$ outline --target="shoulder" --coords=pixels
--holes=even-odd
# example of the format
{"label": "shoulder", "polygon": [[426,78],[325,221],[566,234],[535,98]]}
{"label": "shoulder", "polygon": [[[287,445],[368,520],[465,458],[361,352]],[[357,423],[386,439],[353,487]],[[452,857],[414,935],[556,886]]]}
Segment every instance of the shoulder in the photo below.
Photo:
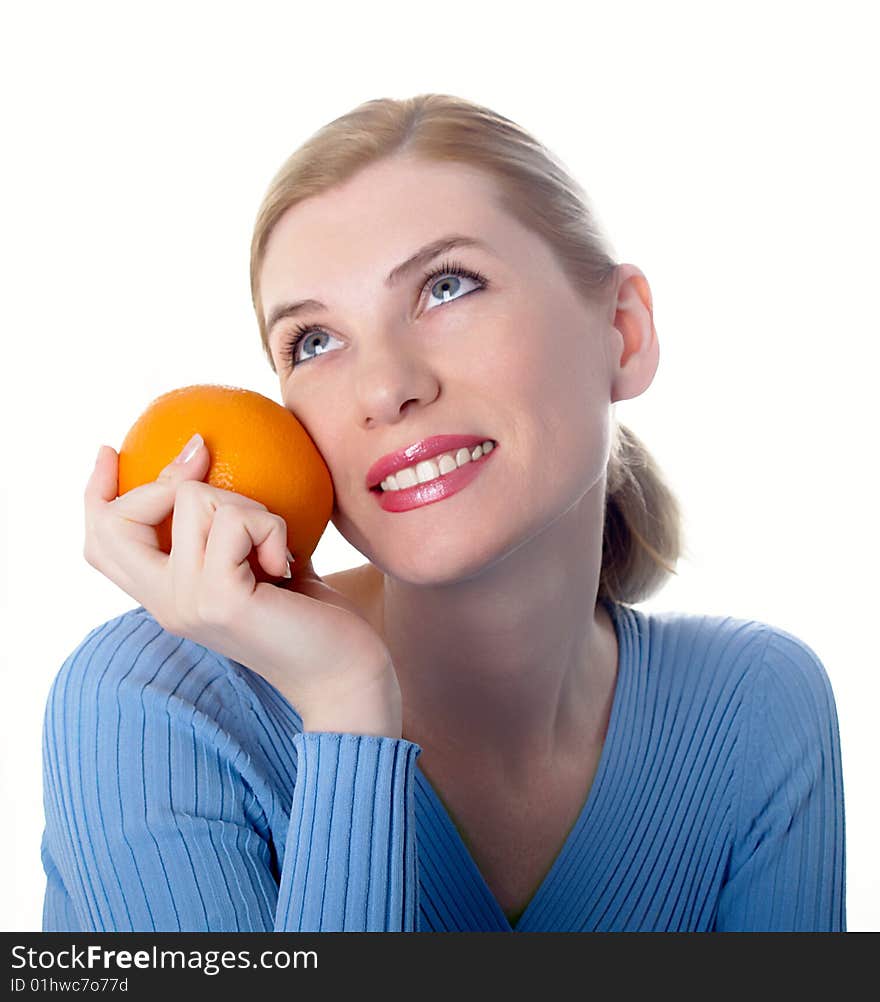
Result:
{"label": "shoulder", "polygon": [[364,564],[321,576],[324,582],[357,604],[364,606],[372,605],[378,598],[383,588],[384,578],[382,574],[375,566],[368,562]]}
{"label": "shoulder", "polygon": [[628,686],[627,711],[634,722],[640,720],[653,754],[673,754],[681,774],[703,774],[703,764],[711,762],[734,800],[739,789],[742,800],[736,809],[745,825],[777,794],[790,803],[801,802],[815,789],[826,782],[837,791],[841,789],[840,742],[836,707],[827,671],[812,646],[791,632],[765,621],[726,616],[663,612],[647,612],[630,607],[621,614],[623,638],[632,651],[632,678]]}
{"label": "shoulder", "polygon": [[137,607],[108,620],[91,630],[67,657],[55,676],[50,688],[46,712],[57,719],[74,711],[78,721],[94,716],[98,725],[110,716],[116,721],[158,714],[168,718],[196,716],[230,726],[244,714],[247,692],[240,673],[240,666],[210,650],[164,629],[144,607]]}
{"label": "shoulder", "polygon": [[698,679],[705,685],[750,689],[756,686],[777,687],[793,692],[811,693],[827,697],[830,693],[830,683],[824,666],[814,650],[804,640],[777,626],[764,621],[730,616],[669,611],[646,611],[629,606],[621,620],[653,677],[670,683],[694,684]]}
{"label": "shoulder", "polygon": [[828,674],[818,655],[806,641],[784,629],[764,621],[729,616],[648,610],[622,606],[616,612],[622,659],[631,673],[629,711],[634,717],[657,722],[659,713],[664,721],[663,733],[693,734],[711,732],[726,742],[732,739],[741,752],[784,735],[787,744],[803,747],[820,740],[834,744],[838,742],[836,709]]}
{"label": "shoulder", "polygon": [[826,668],[814,649],[802,639],[781,628],[765,625],[766,641],[762,657],[762,668],[766,686],[774,685],[824,703],[833,702],[832,688]]}
{"label": "shoulder", "polygon": [[79,787],[88,776],[104,796],[119,788],[137,803],[147,790],[151,803],[215,782],[234,798],[248,791],[255,797],[254,817],[270,816],[278,803],[288,802],[296,772],[296,758],[291,753],[292,741],[302,730],[301,718],[278,691],[254,671],[212,650],[165,630],[146,609],[138,606],[93,628],[66,658],[50,686],[43,713],[42,748],[46,789],[50,791],[69,780],[73,768]]}
{"label": "shoulder", "polygon": [[783,738],[792,752],[792,767],[803,766],[818,753],[834,758],[839,758],[839,733],[837,711],[831,683],[825,666],[813,648],[801,638],[781,628],[764,625],[766,639],[751,689],[749,743],[755,750],[767,745],[765,750],[778,755]]}

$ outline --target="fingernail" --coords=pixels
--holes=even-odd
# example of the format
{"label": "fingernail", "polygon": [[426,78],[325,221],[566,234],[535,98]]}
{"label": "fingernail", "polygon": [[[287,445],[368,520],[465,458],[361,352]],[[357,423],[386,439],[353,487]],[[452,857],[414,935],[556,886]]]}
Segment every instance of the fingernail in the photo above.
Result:
{"label": "fingernail", "polygon": [[295,563],[295,558],[288,548],[286,552],[287,561],[286,570],[283,576],[288,580],[291,576],[291,565]]}
{"label": "fingernail", "polygon": [[95,460],[95,465],[96,467],[101,458],[103,451],[104,445],[100,445]]}
{"label": "fingernail", "polygon": [[285,570],[282,576],[286,579],[290,579],[292,575],[290,564],[289,560],[286,565]]}
{"label": "fingernail", "polygon": [[202,436],[196,432],[183,448],[179,455],[174,461],[175,464],[185,464],[194,456],[203,443]]}
{"label": "fingernail", "polygon": [[285,577],[291,577],[291,568],[298,560],[290,550],[288,550],[288,571]]}

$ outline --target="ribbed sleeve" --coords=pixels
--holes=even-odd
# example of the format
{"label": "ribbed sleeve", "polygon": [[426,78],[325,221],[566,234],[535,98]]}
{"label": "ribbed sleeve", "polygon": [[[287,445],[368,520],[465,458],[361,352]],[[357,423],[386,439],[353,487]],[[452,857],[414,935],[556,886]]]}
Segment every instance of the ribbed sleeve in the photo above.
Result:
{"label": "ribbed sleeve", "polygon": [[718,931],[845,931],[845,875],[843,789],[838,721],[831,688],[825,669],[808,645],[780,629],[769,633],[760,668],[756,670],[748,699],[748,717],[744,725],[738,773],[739,794],[736,838],[729,877],[720,894],[717,924]]}
{"label": "ribbed sleeve", "polygon": [[299,762],[285,859],[289,860],[281,880],[279,917],[285,929],[308,931],[414,931],[416,926],[418,880],[413,812],[413,773],[420,747],[404,739],[347,734],[306,732],[293,739]]}
{"label": "ribbed sleeve", "polygon": [[[268,713],[258,713],[230,663],[201,647],[165,632],[147,615],[128,614],[92,632],[63,665],[49,692],[43,730],[45,828],[42,855],[47,877],[43,931],[228,931],[397,930],[414,928],[417,903],[412,791],[414,761],[421,748],[403,739],[337,734],[295,734],[271,727]],[[290,801],[283,803],[286,784],[293,783]]]}

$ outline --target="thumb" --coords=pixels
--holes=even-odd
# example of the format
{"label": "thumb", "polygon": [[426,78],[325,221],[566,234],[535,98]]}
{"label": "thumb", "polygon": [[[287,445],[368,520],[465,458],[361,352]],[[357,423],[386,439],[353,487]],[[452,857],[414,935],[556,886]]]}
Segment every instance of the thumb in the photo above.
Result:
{"label": "thumb", "polygon": [[210,455],[202,437],[199,433],[195,433],[182,449],[178,456],[162,470],[157,478],[158,481],[171,482],[193,479],[202,479],[207,472],[210,465]]}

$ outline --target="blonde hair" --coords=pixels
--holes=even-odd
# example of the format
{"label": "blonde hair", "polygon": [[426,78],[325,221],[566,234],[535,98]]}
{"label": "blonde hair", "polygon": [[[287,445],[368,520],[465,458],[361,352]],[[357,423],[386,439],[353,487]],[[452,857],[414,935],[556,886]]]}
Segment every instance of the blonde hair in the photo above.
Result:
{"label": "blonde hair", "polygon": [[[295,204],[341,184],[372,163],[399,153],[427,160],[459,162],[484,171],[495,180],[499,207],[545,242],[574,289],[587,300],[599,297],[613,286],[617,268],[610,247],[594,220],[586,193],[555,156],[524,129],[495,111],[454,96],[430,93],[400,100],[388,98],[370,100],[319,129],[287,159],[270,183],[257,214],[251,246],[251,291],[264,351],[274,372],[258,280],[268,239],[279,218]],[[607,468],[602,562],[598,598],[627,603],[641,602],[659,590],[681,556],[683,542],[681,507],[643,443],[633,432],[614,418],[612,441]]]}

